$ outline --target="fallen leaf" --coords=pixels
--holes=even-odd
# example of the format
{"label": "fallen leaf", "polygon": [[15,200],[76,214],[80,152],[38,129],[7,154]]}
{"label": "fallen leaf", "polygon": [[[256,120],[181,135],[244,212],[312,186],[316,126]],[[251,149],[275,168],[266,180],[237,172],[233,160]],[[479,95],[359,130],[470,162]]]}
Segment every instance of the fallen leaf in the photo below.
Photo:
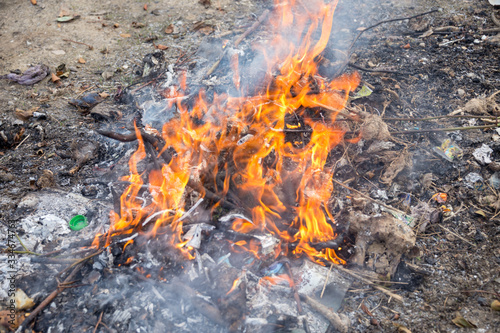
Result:
{"label": "fallen leaf", "polygon": [[132,27],[137,28],[141,28],[145,27],[145,24],[138,22],[132,22]]}
{"label": "fallen leaf", "polygon": [[373,315],[363,302],[361,304],[361,308],[368,316],[373,317]]}
{"label": "fallen leaf", "polygon": [[129,38],[132,36],[129,34],[120,34],[121,37],[125,38]]}
{"label": "fallen leaf", "polygon": [[101,92],[99,95],[100,97],[105,98],[109,97],[110,95],[109,94],[105,92]]}
{"label": "fallen leaf", "polygon": [[33,116],[33,113],[37,111],[40,108],[38,107],[34,107],[29,110],[16,109],[15,112],[15,116],[19,119],[26,121]]}
{"label": "fallen leaf", "polygon": [[18,133],[14,136],[14,142],[20,142],[25,132],[25,129],[22,127]]}
{"label": "fallen leaf", "polygon": [[57,82],[61,80],[56,74],[52,73],[51,74],[51,81],[53,82]]}
{"label": "fallen leaf", "polygon": [[405,49],[410,49],[410,47],[411,47],[409,43],[408,43],[405,45],[401,47]]}
{"label": "fallen leaf", "polygon": [[154,44],[153,42],[153,45],[155,49],[164,50],[168,49],[168,46],[167,46],[160,44]]}
{"label": "fallen leaf", "polygon": [[492,310],[496,311],[500,311],[500,301],[498,300],[494,300],[491,304],[491,306]]}
{"label": "fallen leaf", "polygon": [[487,217],[486,213],[482,210],[476,210],[475,213],[482,216],[486,218]]}
{"label": "fallen leaf", "polygon": [[31,0],[32,5],[37,5],[37,0]]}
{"label": "fallen leaf", "polygon": [[477,326],[471,323],[463,317],[458,313],[457,313],[456,317],[452,320],[455,325],[459,327],[466,328],[477,328]]}
{"label": "fallen leaf", "polygon": [[79,63],[81,64],[85,64],[86,62],[81,56],[78,60]]}
{"label": "fallen leaf", "polygon": [[81,16],[77,15],[68,15],[70,16],[65,16],[59,17],[57,18],[57,22],[65,23],[68,22],[72,21],[79,18]]}
{"label": "fallen leaf", "polygon": [[33,299],[26,295],[26,294],[23,290],[18,288],[16,291],[15,296],[16,309],[19,310],[25,310],[30,308],[34,306],[35,304],[33,300]]}
{"label": "fallen leaf", "polygon": [[172,34],[174,30],[174,28],[173,24],[171,24],[165,28],[165,33],[168,34]]}
{"label": "fallen leaf", "polygon": [[434,32],[432,28],[430,29],[422,34],[422,35],[418,37],[420,38],[425,38],[431,36]]}
{"label": "fallen leaf", "polygon": [[148,9],[148,5],[146,4],[144,4],[143,8],[146,12]]}
{"label": "fallen leaf", "polygon": [[402,325],[397,323],[393,323],[393,324],[396,328],[397,326],[398,332],[403,333],[411,333],[411,331],[409,329]]}

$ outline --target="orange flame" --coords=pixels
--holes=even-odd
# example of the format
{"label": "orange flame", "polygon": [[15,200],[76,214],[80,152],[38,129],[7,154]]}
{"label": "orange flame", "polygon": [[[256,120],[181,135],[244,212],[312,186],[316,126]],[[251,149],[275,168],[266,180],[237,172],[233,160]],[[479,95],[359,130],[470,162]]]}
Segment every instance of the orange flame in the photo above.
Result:
{"label": "orange flame", "polygon": [[[182,240],[182,218],[185,207],[186,186],[190,180],[205,184],[223,198],[230,189],[244,202],[253,222],[240,219],[233,221],[232,228],[239,232],[265,231],[273,234],[285,242],[297,242],[294,254],[308,256],[316,262],[344,263],[331,248],[316,250],[310,243],[328,242],[336,238],[336,225],[329,207],[333,188],[332,177],[327,165],[330,151],[343,140],[346,129],[335,122],[349,95],[359,84],[360,78],[357,73],[347,74],[330,81],[318,75],[316,61],[328,43],[338,0],[326,4],[317,0],[305,8],[302,2],[275,0],[275,17],[270,20],[275,37],[262,52],[267,60],[268,87],[259,95],[252,97],[231,97],[224,95],[215,95],[209,104],[202,90],[190,111],[180,102],[186,87],[186,75],[182,75],[180,87],[170,90],[164,94],[179,109],[179,117],[164,124],[161,135],[164,140],[175,152],[169,163],[164,163],[161,169],[149,173],[149,193],[152,199],[150,203],[139,199],[143,189],[145,175],[138,170],[138,163],[147,156],[140,132],[136,127],[139,146],[129,161],[130,175],[122,178],[132,183],[121,197],[121,211],[112,213],[111,226],[106,235],[98,235],[93,245],[98,245],[102,237],[109,246],[112,237],[137,232],[154,238],[160,233],[167,236],[171,244],[192,259],[194,249],[185,246],[187,242]],[[234,85],[242,92],[238,67],[239,60],[236,53],[231,62]],[[232,247],[247,250],[259,258],[258,245],[237,243]],[[315,121],[311,115],[322,110],[323,122]],[[217,175],[224,175],[222,187],[217,181]],[[308,135],[297,134],[292,140],[294,130]]]}

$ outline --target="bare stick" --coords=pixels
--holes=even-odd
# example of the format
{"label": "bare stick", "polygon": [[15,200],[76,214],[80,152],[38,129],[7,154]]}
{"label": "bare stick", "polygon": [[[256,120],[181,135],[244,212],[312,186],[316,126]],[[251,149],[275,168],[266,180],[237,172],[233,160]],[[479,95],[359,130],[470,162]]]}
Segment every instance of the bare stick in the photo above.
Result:
{"label": "bare stick", "polygon": [[99,324],[101,324],[102,319],[103,315],[103,310],[100,315],[97,323],[93,331],[93,333],[96,333],[98,328]]}
{"label": "bare stick", "polygon": [[366,31],[367,31],[376,27],[382,24],[387,23],[405,20],[407,20],[430,14],[439,11],[438,9],[433,9],[433,10],[415,15],[414,16],[398,18],[385,20],[379,22],[373,25],[368,27],[361,31],[360,31],[351,44],[349,48],[349,54],[352,49],[354,45],[362,34]]}
{"label": "bare stick", "polygon": [[30,134],[28,134],[25,139],[22,140],[19,144],[14,150],[17,150],[30,136]]}
{"label": "bare stick", "polygon": [[67,39],[63,39],[63,41],[75,43],[82,45],[88,46],[87,47],[91,50],[95,49],[94,48],[94,47],[90,45],[85,43],[72,40]]}
{"label": "bare stick", "polygon": [[[382,24],[392,22],[405,20],[414,18],[430,14],[438,11],[438,9],[433,9],[433,10],[419,14],[409,17],[405,17],[386,20],[381,21],[371,26],[370,26],[359,32],[352,42],[348,49],[347,54],[350,55],[353,48],[355,44],[359,38],[364,32],[374,28]],[[349,63],[349,60],[350,56],[348,56],[343,64],[339,68],[335,76],[338,76],[345,68]]]}
{"label": "bare stick", "polygon": [[441,225],[438,225],[440,228],[449,233],[460,239],[465,242],[474,247],[477,247],[477,245],[472,243],[466,239],[454,232],[448,229]]}
{"label": "bare stick", "polygon": [[374,202],[381,206],[393,211],[395,211],[401,214],[405,215],[407,214],[403,212],[398,209],[395,208],[387,205],[378,200],[374,199],[367,195],[338,181],[334,179],[332,179],[332,181],[341,186],[347,189],[356,193],[361,196]]}
{"label": "bare stick", "polygon": [[444,116],[439,116],[420,118],[399,118],[383,117],[382,119],[386,121],[427,121],[440,119],[444,119],[451,118],[449,119],[464,118],[470,118],[485,119],[500,120],[500,117],[490,116],[486,116],[466,115],[442,115]]}
{"label": "bare stick", "polygon": [[[16,333],[24,332],[27,327],[38,315],[44,308],[50,304],[61,291],[65,289],[61,284],[49,295],[45,299],[45,300],[40,303],[22,323],[16,331]],[[75,276],[82,267],[83,266],[83,262],[76,265],[73,270],[66,278],[63,282],[63,284],[67,284],[68,282],[72,281]]]}
{"label": "bare stick", "polygon": [[432,129],[412,130],[404,131],[400,131],[390,132],[390,134],[415,134],[419,133],[440,132],[448,132],[455,131],[470,130],[481,129],[496,128],[500,126],[496,124],[494,125],[473,126],[465,127],[444,128]]}
{"label": "bare stick", "polygon": [[347,65],[353,68],[363,71],[367,72],[382,73],[386,73],[404,75],[411,75],[414,73],[407,72],[403,72],[394,70],[378,69],[371,69],[359,66],[351,62],[350,61]]}
{"label": "bare stick", "polygon": [[255,31],[258,27],[260,25],[266,20],[270,12],[269,10],[265,10],[260,16],[257,20],[258,21],[254,22],[252,26],[250,27],[235,41],[234,46],[238,47],[241,42],[250,34]]}
{"label": "bare stick", "polygon": [[384,288],[361,276],[357,274],[352,271],[345,268],[339,265],[335,265],[336,269],[349,275],[364,283],[365,284],[369,285],[378,290],[381,291],[390,297],[402,303],[403,301],[403,297],[399,295],[393,293],[385,288]]}
{"label": "bare stick", "polygon": [[[202,185],[190,179],[189,178],[187,185],[194,190],[200,193],[204,193],[207,199],[215,201],[220,202],[222,206],[228,209],[232,210],[237,209],[237,206],[229,202],[228,201],[207,189]],[[97,130],[98,133],[107,137],[123,142],[129,142],[137,140],[137,136],[134,132],[126,135],[120,134],[114,132],[108,131]],[[163,150],[162,144],[153,136],[143,132],[141,132],[141,135],[146,142],[151,143],[154,147],[158,147],[159,151]],[[170,154],[165,150],[161,156],[166,163],[169,163],[171,158]]]}
{"label": "bare stick", "polygon": [[[269,10],[265,10],[253,25],[246,30],[243,34],[238,37],[234,44],[234,47],[238,47],[239,45],[243,40],[245,38],[254,31],[255,31],[260,24],[266,20],[270,12]],[[211,67],[204,76],[204,78],[206,78],[212,74],[217,68],[227,53],[227,48],[226,48],[219,58]]]}
{"label": "bare stick", "polygon": [[349,329],[349,324],[348,319],[344,320],[336,313],[330,310],[325,306],[313,298],[303,294],[299,295],[309,306],[322,315],[326,318],[335,329],[342,333],[347,333]]}

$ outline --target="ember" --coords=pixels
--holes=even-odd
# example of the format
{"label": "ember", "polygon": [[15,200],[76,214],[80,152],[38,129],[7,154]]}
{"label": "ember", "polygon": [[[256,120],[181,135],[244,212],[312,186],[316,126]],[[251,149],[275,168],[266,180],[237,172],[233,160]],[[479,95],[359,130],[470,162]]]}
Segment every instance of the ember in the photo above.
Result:
{"label": "ember", "polygon": [[[194,259],[194,249],[182,236],[182,227],[185,220],[187,187],[194,188],[202,197],[211,191],[212,212],[221,204],[230,203],[251,217],[232,220],[232,229],[239,233],[268,232],[287,244],[294,244],[292,252],[298,256],[305,254],[318,263],[328,261],[338,264],[345,262],[335,254],[336,247],[318,247],[311,244],[332,242],[337,236],[337,227],[329,207],[332,190],[331,172],[327,163],[330,151],[343,140],[347,127],[336,120],[349,95],[359,84],[360,79],[357,73],[345,75],[330,81],[318,75],[316,65],[318,58],[328,42],[337,1],[327,4],[318,2],[315,6],[302,7],[301,3],[275,1],[273,24],[274,39],[270,43],[273,47],[262,50],[267,60],[267,88],[252,97],[236,97],[216,94],[210,102],[202,90],[192,108],[183,102],[188,90],[184,78],[176,89],[167,89],[163,95],[179,110],[179,117],[164,124],[160,138],[168,144],[156,151],[157,157],[163,158],[160,168],[147,173],[139,171],[138,163],[146,157],[146,144],[143,133],[136,126],[135,130],[139,143],[138,149],[129,160],[130,174],[122,179],[132,183],[121,196],[120,211],[111,212],[111,225],[107,233],[96,235],[94,246],[109,246],[115,236],[139,233],[151,238],[166,234],[171,245],[183,252],[190,259]],[[236,53],[231,59],[234,87],[244,96],[246,92],[238,71],[238,57]],[[258,257],[256,245],[243,242],[234,243],[235,250],[245,249]],[[145,201],[140,196],[147,181],[150,198]],[[301,39],[296,42],[290,40],[290,32]],[[328,106],[328,114],[323,113],[323,106]],[[125,246],[134,241],[130,236]]]}

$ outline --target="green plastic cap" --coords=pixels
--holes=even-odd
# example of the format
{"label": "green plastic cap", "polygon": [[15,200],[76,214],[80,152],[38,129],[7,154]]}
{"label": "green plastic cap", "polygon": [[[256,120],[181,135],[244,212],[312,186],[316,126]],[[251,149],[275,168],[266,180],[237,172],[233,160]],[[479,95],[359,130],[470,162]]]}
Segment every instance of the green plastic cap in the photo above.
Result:
{"label": "green plastic cap", "polygon": [[69,226],[72,230],[77,231],[78,231],[84,228],[88,225],[86,216],[81,215],[77,215],[71,219],[69,223]]}

